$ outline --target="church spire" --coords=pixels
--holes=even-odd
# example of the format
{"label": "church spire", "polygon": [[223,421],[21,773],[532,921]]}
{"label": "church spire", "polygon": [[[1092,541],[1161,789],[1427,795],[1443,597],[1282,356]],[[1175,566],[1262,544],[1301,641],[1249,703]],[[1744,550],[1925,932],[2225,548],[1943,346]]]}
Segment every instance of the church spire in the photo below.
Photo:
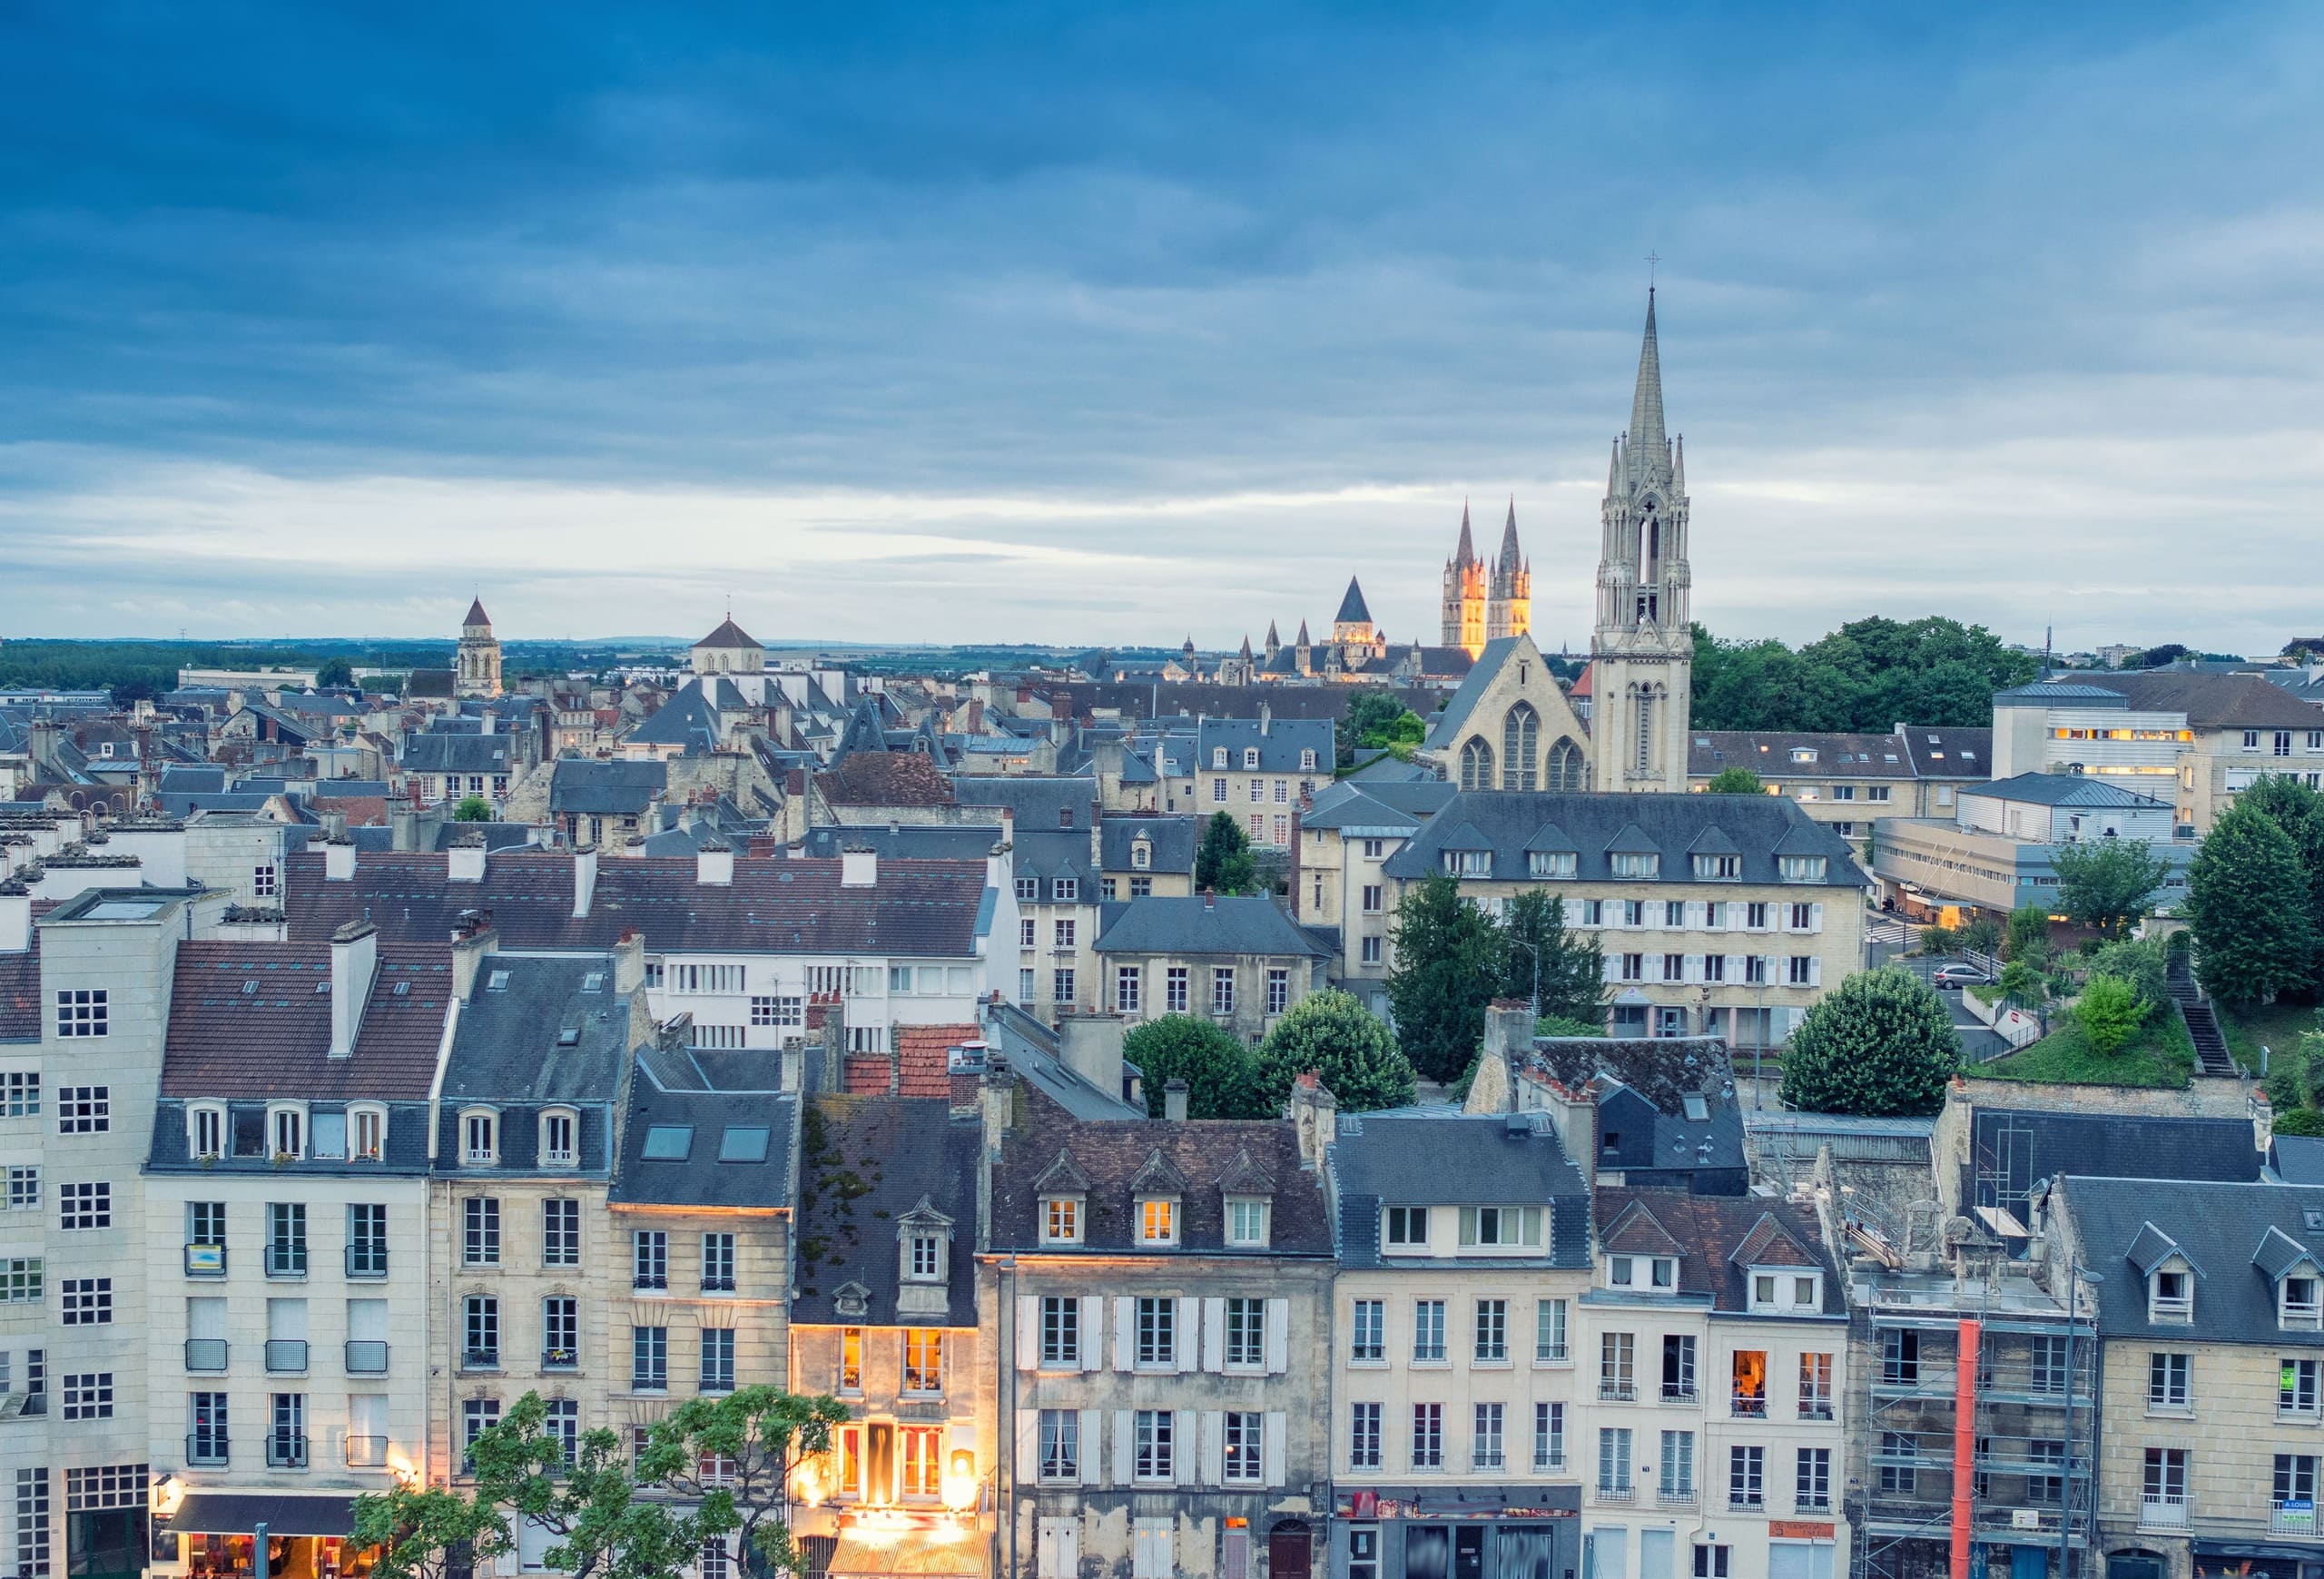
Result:
{"label": "church spire", "polygon": [[1674,439],[1674,470],[1673,491],[1681,496],[1685,495],[1685,479],[1683,444],[1683,434]]}
{"label": "church spire", "polygon": [[1499,563],[1508,569],[1513,570],[1518,567],[1521,558],[1514,512],[1512,495],[1509,506],[1500,549]]}
{"label": "church spire", "polygon": [[1655,311],[1654,290],[1651,285],[1628,439],[1634,455],[1642,449],[1649,465],[1668,453]]}
{"label": "church spire", "polygon": [[1464,500],[1458,546],[1452,563],[1457,566],[1465,566],[1476,563],[1472,542],[1468,502]]}

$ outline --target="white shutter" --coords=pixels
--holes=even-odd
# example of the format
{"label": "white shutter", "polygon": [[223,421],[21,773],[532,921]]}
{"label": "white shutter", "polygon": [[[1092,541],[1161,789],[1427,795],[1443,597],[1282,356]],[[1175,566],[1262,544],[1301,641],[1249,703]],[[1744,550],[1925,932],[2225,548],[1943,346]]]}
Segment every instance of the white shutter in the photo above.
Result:
{"label": "white shutter", "polygon": [[1036,1408],[1017,1410],[1014,1478],[1019,1485],[1030,1485],[1037,1483],[1039,1476],[1039,1412]]}
{"label": "white shutter", "polygon": [[1017,1368],[1023,1372],[1038,1369],[1039,1356],[1039,1301],[1038,1297],[1023,1296],[1017,1300]]}
{"label": "white shutter", "polygon": [[1224,1449],[1224,1413],[1216,1411],[1205,1411],[1200,1416],[1200,1483],[1206,1486],[1223,1485]]}
{"label": "white shutter", "polygon": [[1185,1374],[1197,1369],[1200,1354],[1198,1347],[1200,1317],[1202,1301],[1195,1297],[1180,1297],[1176,1303],[1176,1331],[1174,1338],[1177,1370]]}
{"label": "white shutter", "polygon": [[1084,1487],[1102,1485],[1101,1462],[1102,1412],[1093,1409],[1078,1410],[1079,1462],[1080,1482]]}
{"label": "white shutter", "polygon": [[1686,903],[1686,924],[1690,930],[1705,930],[1709,923],[1708,913],[1709,905],[1707,902],[1690,901]]}
{"label": "white shutter", "polygon": [[1287,1413],[1269,1411],[1264,1416],[1263,1462],[1265,1484],[1269,1487],[1281,1487],[1285,1483],[1287,1444]]}
{"label": "white shutter", "polygon": [[1610,982],[1619,980],[1620,961],[1618,954],[1610,952],[1601,955],[1602,972],[1602,980]]}
{"label": "white shutter", "polygon": [[1810,905],[1810,920],[1809,932],[1819,934],[1824,929],[1824,903],[1815,903]]}
{"label": "white shutter", "polygon": [[493,1573],[501,1575],[514,1575],[518,1573],[520,1564],[519,1545],[522,1538],[519,1535],[519,1543],[512,1543],[510,1546],[497,1554],[493,1564]]}
{"label": "white shutter", "polygon": [[1199,1429],[1197,1413],[1192,1410],[1176,1411],[1173,1431],[1173,1455],[1176,1483],[1182,1486],[1196,1484],[1196,1456],[1190,1449],[1196,1442]]}
{"label": "white shutter", "polygon": [[1820,956],[1810,956],[1808,962],[1808,984],[1812,987],[1819,987],[1821,983],[1822,969],[1822,961]]}
{"label": "white shutter", "polygon": [[1268,1375],[1280,1375],[1287,1371],[1288,1298],[1273,1298],[1265,1300],[1265,1359]]}
{"label": "white shutter", "polygon": [[1134,1423],[1132,1411],[1117,1409],[1114,1413],[1114,1437],[1112,1459],[1112,1485],[1127,1488],[1133,1483],[1135,1470]]}
{"label": "white shutter", "polygon": [[1078,1328],[1080,1368],[1086,1372],[1099,1370],[1103,1364],[1104,1335],[1104,1298],[1093,1296],[1080,1298]]}
{"label": "white shutter", "polygon": [[1699,983],[1704,980],[1703,955],[1689,953],[1684,956],[1682,970],[1684,981],[1689,983]]}
{"label": "white shutter", "polygon": [[1218,1373],[1224,1369],[1225,1305],[1224,1298],[1213,1298],[1203,1299],[1202,1369],[1206,1372]]}
{"label": "white shutter", "polygon": [[1117,1297],[1115,1300],[1114,1370],[1126,1373],[1133,1368],[1136,1352],[1135,1313],[1134,1300],[1128,1297]]}
{"label": "white shutter", "polygon": [[1728,979],[1731,983],[1741,984],[1747,980],[1748,973],[1748,955],[1744,955],[1728,956]]}

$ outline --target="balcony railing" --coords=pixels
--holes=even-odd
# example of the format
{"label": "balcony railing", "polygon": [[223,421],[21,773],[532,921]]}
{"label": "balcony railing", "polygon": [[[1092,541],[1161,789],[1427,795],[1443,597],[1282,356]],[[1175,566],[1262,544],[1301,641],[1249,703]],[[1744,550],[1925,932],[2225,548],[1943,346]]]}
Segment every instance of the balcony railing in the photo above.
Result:
{"label": "balcony railing", "polygon": [[2188,1497],[2183,1495],[2148,1493],[2142,1498],[2138,1523],[2140,1529],[2162,1530],[2183,1530],[2188,1526],[2190,1509]]}
{"label": "balcony railing", "polygon": [[1636,1396],[1635,1386],[1629,1382],[1601,1379],[1599,1385],[1598,1395],[1601,1401],[1634,1401]]}
{"label": "balcony railing", "polygon": [[642,1291],[666,1291],[669,1283],[666,1272],[639,1271],[634,1274],[633,1289]]}
{"label": "balcony railing", "polygon": [[1566,1459],[1562,1453],[1550,1454],[1536,1453],[1532,1460],[1532,1466],[1536,1472],[1562,1472],[1566,1466]]}
{"label": "balcony railing", "polygon": [[350,1340],[345,1343],[344,1366],[348,1375],[372,1376],[386,1374],[389,1363],[389,1345],[382,1340]]}
{"label": "balcony railing", "polygon": [[500,1352],[497,1347],[470,1346],[462,1350],[462,1368],[471,1370],[484,1369],[490,1371],[500,1367]]}
{"label": "balcony railing", "polygon": [[1699,1402],[1699,1391],[1695,1384],[1679,1382],[1664,1382],[1659,1388],[1660,1402],[1671,1403],[1693,1404]]}
{"label": "balcony railing", "polygon": [[1699,1501],[1699,1492],[1691,1485],[1668,1486],[1658,1486],[1655,1495],[1655,1505],[1663,1508],[1692,1508]]}
{"label": "balcony railing", "polygon": [[547,1149],[541,1153],[541,1166],[553,1168],[570,1168],[577,1165],[577,1152],[571,1149]]}
{"label": "balcony railing", "polygon": [[1730,1409],[1732,1416],[1738,1418],[1766,1418],[1768,1411],[1766,1395],[1736,1393],[1730,1396]]}
{"label": "balcony railing", "polygon": [[267,1339],[264,1347],[264,1367],[269,1373],[303,1373],[308,1367],[308,1343],[304,1340],[277,1339]]}
{"label": "balcony railing", "polygon": [[348,1467],[382,1467],[386,1466],[389,1438],[383,1436],[359,1436],[351,1434],[346,1437],[344,1461]]}
{"label": "balcony railing", "polygon": [[345,1250],[345,1275],[351,1279],[371,1279],[387,1278],[389,1271],[389,1255],[385,1241],[355,1241],[348,1245]]}
{"label": "balcony railing", "polygon": [[1593,1490],[1593,1500],[1599,1504],[1614,1505],[1628,1505],[1636,1501],[1633,1488],[1627,1485],[1615,1485],[1600,1482]]}
{"label": "balcony railing", "polygon": [[307,1272],[307,1246],[302,1242],[270,1242],[266,1257],[265,1275],[270,1278],[304,1278]]}
{"label": "balcony railing", "polygon": [[222,1431],[190,1435],[186,1440],[187,1461],[191,1466],[222,1466],[229,1464],[229,1449],[227,1438]]}
{"label": "balcony railing", "polygon": [[2314,1498],[2271,1502],[2270,1533],[2312,1535],[2318,1527]]}
{"label": "balcony railing", "polygon": [[577,1347],[544,1347],[541,1357],[541,1366],[544,1370],[570,1370],[577,1368],[578,1361]]}
{"label": "balcony railing", "polygon": [[706,1294],[713,1293],[734,1294],[736,1290],[736,1284],[733,1274],[705,1274],[701,1281],[700,1291]]}
{"label": "balcony railing", "polygon": [[305,1433],[279,1429],[269,1432],[266,1441],[266,1463],[271,1467],[305,1468],[308,1464],[308,1439]]}
{"label": "balcony railing", "polygon": [[1810,1394],[1801,1396],[1798,1406],[1798,1418],[1805,1420],[1829,1421],[1834,1418],[1833,1403],[1829,1395]]}
{"label": "balcony railing", "polygon": [[634,1371],[630,1385],[632,1391],[666,1392],[668,1388],[668,1375],[665,1370],[658,1372],[643,1372]]}
{"label": "balcony railing", "polygon": [[224,1372],[229,1367],[229,1346],[225,1339],[188,1339],[184,1346],[184,1368],[190,1372],[211,1373]]}
{"label": "balcony railing", "polygon": [[2280,1326],[2287,1330],[2312,1330],[2324,1329],[2324,1305],[2286,1302],[2280,1308]]}
{"label": "balcony railing", "polygon": [[1832,1509],[1832,1503],[1828,1494],[1820,1495],[1813,1493],[1796,1495],[1793,1505],[1794,1514],[1801,1515],[1828,1515]]}
{"label": "balcony railing", "polygon": [[1754,1491],[1730,1489],[1728,1497],[1728,1506],[1730,1511],[1746,1512],[1762,1512],[1766,1505],[1763,1493]]}

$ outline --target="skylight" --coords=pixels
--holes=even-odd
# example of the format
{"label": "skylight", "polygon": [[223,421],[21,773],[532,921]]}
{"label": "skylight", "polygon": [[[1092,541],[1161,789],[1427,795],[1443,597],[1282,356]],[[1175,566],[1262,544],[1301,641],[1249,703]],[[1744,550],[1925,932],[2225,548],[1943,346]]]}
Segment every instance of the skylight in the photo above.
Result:
{"label": "skylight", "polygon": [[693,1127],[685,1125],[655,1125],[648,1128],[641,1154],[645,1160],[684,1160],[690,1153]]}
{"label": "skylight", "polygon": [[504,970],[494,970],[489,974],[487,986],[488,992],[502,992],[506,990],[510,977],[510,972]]}
{"label": "skylight", "polygon": [[1687,1092],[1682,1095],[1682,1107],[1686,1119],[1692,1122],[1702,1122],[1708,1120],[1709,1113],[1707,1100],[1699,1092]]}
{"label": "skylight", "polygon": [[593,992],[602,990],[605,978],[604,972],[589,972],[585,976],[581,990],[586,992]]}
{"label": "skylight", "polygon": [[721,1162],[764,1162],[768,1154],[771,1131],[768,1126],[727,1126],[723,1132],[718,1158]]}

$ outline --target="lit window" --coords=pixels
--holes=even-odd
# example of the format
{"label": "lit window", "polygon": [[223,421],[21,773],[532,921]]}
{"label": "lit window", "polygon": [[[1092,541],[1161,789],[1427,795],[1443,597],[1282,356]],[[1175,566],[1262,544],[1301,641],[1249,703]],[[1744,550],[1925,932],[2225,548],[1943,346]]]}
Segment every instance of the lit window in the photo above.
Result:
{"label": "lit window", "polygon": [[1164,1245],[1174,1244],[1177,1239],[1176,1200],[1166,1198],[1150,1198],[1139,1201],[1140,1220],[1139,1237],[1142,1243]]}

